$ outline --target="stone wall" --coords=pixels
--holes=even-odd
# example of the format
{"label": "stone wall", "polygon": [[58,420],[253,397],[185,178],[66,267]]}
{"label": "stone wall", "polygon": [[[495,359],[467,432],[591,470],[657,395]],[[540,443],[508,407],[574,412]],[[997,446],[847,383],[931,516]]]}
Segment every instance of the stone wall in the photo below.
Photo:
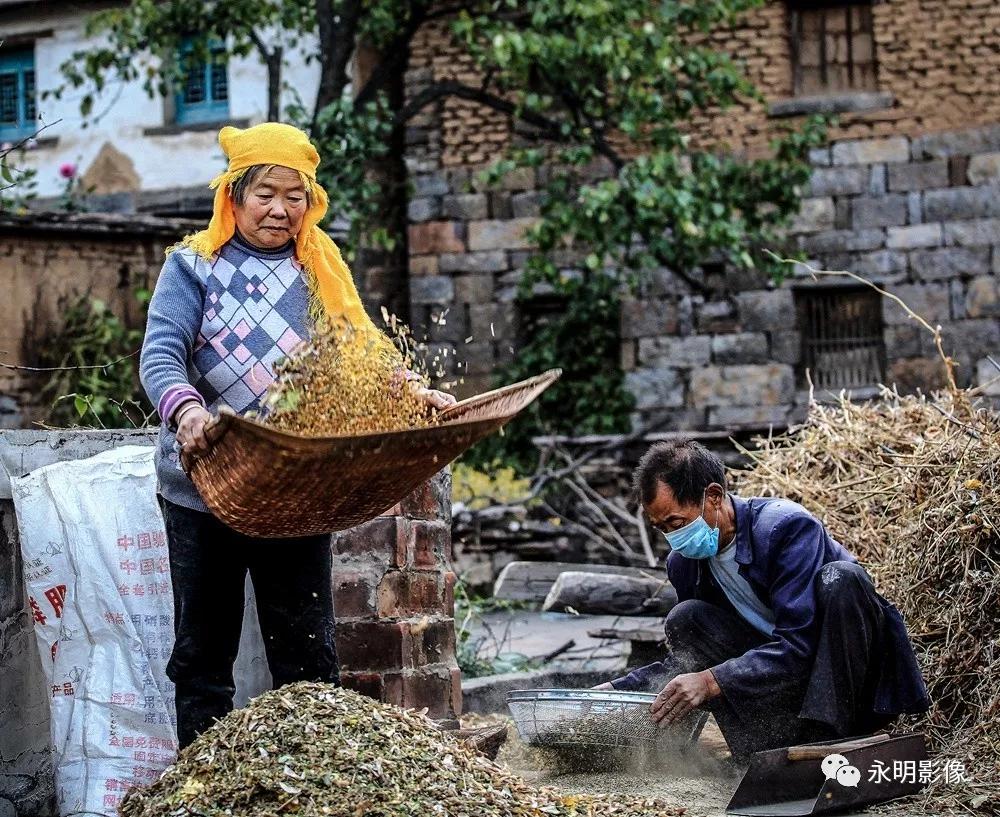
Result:
{"label": "stone wall", "polygon": [[[142,311],[133,294],[138,287],[151,287],[163,262],[165,248],[196,226],[185,221],[147,217],[100,214],[63,215],[41,214],[21,217],[4,214],[0,218],[0,278],[5,296],[0,299],[0,362],[21,366],[36,364],[33,353],[60,324],[59,297],[87,293],[106,302],[131,328],[143,328]],[[35,402],[38,380],[26,372],[0,367],[0,428],[18,428],[30,425],[44,409]]]}
{"label": "stone wall", "polygon": [[[794,229],[795,240],[816,268],[853,271],[902,299],[932,325],[942,325],[945,351],[957,361],[956,379],[963,386],[985,383],[1000,374],[986,358],[1000,350],[1000,125],[957,133],[840,141],[815,153],[813,178]],[[728,428],[752,425],[781,425],[802,417],[806,400],[801,343],[803,327],[795,305],[796,292],[808,287],[830,286],[834,279],[812,277],[803,266],[777,289],[751,276],[722,272],[705,278],[713,288],[709,297],[682,291],[668,275],[644,297],[626,304],[622,320],[623,364],[643,422],[666,416],[675,428]],[[882,298],[882,319],[887,361],[886,381],[908,391],[943,386],[943,369],[931,335],[891,299]]]}
{"label": "stone wall", "polygon": [[[344,685],[383,701],[420,709],[452,727],[461,711],[461,684],[454,653],[454,574],[451,570],[450,479],[444,471],[384,515],[367,524],[336,535],[333,581],[337,647]],[[0,431],[0,817],[46,817],[55,813],[49,742],[49,703],[24,590],[17,529],[7,473],[21,475],[53,462],[86,457],[118,445],[153,444],[156,429],[127,431]],[[248,601],[239,656],[236,663],[237,706],[271,685],[248,582]]]}
{"label": "stone wall", "polygon": [[[930,132],[961,129],[1000,122],[1000,6],[987,0],[886,0],[872,4],[878,91],[852,103],[849,93],[837,101],[840,122],[833,135],[836,139],[894,135],[917,136]],[[736,57],[748,77],[764,95],[764,101],[743,103],[724,112],[710,111],[692,121],[692,136],[698,142],[724,143],[734,150],[761,151],[795,111],[789,36],[789,9],[784,0],[769,0],[743,15],[734,28],[717,30],[707,40],[712,47]],[[412,123],[415,130],[431,129],[442,167],[466,167],[490,161],[509,142],[511,131],[506,116],[466,100],[448,99],[420,121]],[[469,56],[449,36],[446,22],[439,20],[425,26],[414,39],[411,64],[415,81],[454,79],[475,85],[480,79]]]}
{"label": "stone wall", "polygon": [[[958,379],[964,385],[989,379],[994,369],[984,358],[998,350],[997,246],[1000,240],[1000,74],[991,67],[1000,59],[999,7],[979,0],[891,0],[873,5],[881,108],[842,113],[829,147],[813,152],[814,174],[791,235],[816,265],[851,271],[881,283],[933,323],[943,323],[947,347],[959,362]],[[407,158],[414,190],[409,209],[411,319],[440,350],[461,397],[488,388],[495,368],[515,355],[525,318],[516,300],[516,287],[531,250],[522,233],[535,222],[548,168],[518,170],[493,191],[480,188],[476,173],[501,153],[511,134],[504,116],[466,101],[447,100],[425,110],[409,131]],[[665,270],[656,276],[640,297],[624,306],[622,364],[639,401],[636,422],[663,420],[681,430],[780,425],[801,415],[806,398],[795,290],[834,282],[798,274],[779,288],[756,276],[716,268],[707,272],[708,294],[692,292]],[[789,119],[775,115],[793,94],[786,4],[772,1],[747,14],[734,30],[713,34],[713,42],[738,57],[767,100],[694,121],[695,141],[707,136],[754,155]],[[942,373],[927,335],[887,299],[883,317],[888,360],[885,379],[907,389],[939,386]],[[425,26],[415,39],[408,85],[411,95],[437,79],[473,82],[478,77],[467,56],[448,38],[446,22]],[[580,265],[572,251],[556,260],[566,269]]]}
{"label": "stone wall", "polygon": [[[813,176],[790,235],[815,267],[850,270],[887,288],[933,324],[942,324],[946,351],[957,360],[960,385],[989,381],[996,372],[986,358],[1000,349],[1000,125],[909,138],[904,136],[838,140],[812,154]],[[675,429],[709,429],[779,425],[801,416],[808,395],[802,367],[800,320],[795,306],[796,290],[833,284],[830,278],[813,279],[802,267],[779,288],[760,276],[719,268],[705,270],[706,294],[694,292],[665,270],[655,275],[640,296],[626,303],[621,317],[622,365],[638,401],[636,422],[664,421]],[[411,205],[411,293],[415,323],[426,325],[430,339],[455,351],[463,395],[487,387],[491,369],[509,358],[518,342],[517,282],[530,251],[520,234],[537,216],[539,175],[545,170],[518,172],[499,191],[479,191],[469,168],[450,168],[414,175],[417,194]],[[941,385],[942,371],[931,337],[890,300],[884,298],[882,315],[888,362],[886,380],[908,390]],[[417,147],[425,158],[434,153],[429,143]],[[563,260],[570,267],[574,260],[568,252]]]}

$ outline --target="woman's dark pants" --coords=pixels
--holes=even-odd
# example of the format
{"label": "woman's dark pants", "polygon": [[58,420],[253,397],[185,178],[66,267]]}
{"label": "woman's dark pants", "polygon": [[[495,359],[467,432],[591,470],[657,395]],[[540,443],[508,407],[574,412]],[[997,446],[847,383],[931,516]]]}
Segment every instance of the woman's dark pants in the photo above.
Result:
{"label": "woman's dark pants", "polygon": [[[842,561],[826,564],[816,577],[818,636],[811,672],[806,676],[763,680],[751,695],[734,700],[724,694],[704,705],[714,716],[735,758],[742,760],[755,751],[863,734],[882,728],[893,719],[872,714],[883,614],[876,592],[866,572],[857,564]],[[680,602],[667,617],[665,627],[670,654],[664,662],[664,674],[653,683],[656,693],[675,674],[701,671],[738,656],[770,640],[734,612],[698,599]]]}
{"label": "woman's dark pants", "polygon": [[232,710],[235,687],[233,669],[238,649],[244,612],[245,577],[249,570],[268,663],[275,687],[301,680],[338,682],[338,668],[334,642],[334,623],[331,578],[331,538],[327,535],[282,539],[253,538],[234,531],[211,514],[176,505],[160,497],[167,535],[174,602],[175,642],[166,673],[175,684],[178,738],[180,747],[188,745],[196,736]]}

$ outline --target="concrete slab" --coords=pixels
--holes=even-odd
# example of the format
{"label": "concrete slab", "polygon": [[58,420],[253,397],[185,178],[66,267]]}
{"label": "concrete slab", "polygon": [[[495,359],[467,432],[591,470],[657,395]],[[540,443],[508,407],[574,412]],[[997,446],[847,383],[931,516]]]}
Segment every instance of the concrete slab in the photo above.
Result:
{"label": "concrete slab", "polygon": [[154,445],[159,428],[93,430],[87,429],[39,430],[0,430],[0,500],[12,499],[10,476],[23,476],[37,468],[60,461],[82,459],[121,445]]}
{"label": "concrete slab", "polygon": [[471,626],[471,640],[481,642],[482,655],[490,656],[500,653],[518,653],[531,657],[543,656],[555,650],[570,640],[577,642],[575,647],[552,662],[551,667],[571,671],[588,671],[606,672],[610,678],[625,665],[629,649],[628,642],[593,639],[588,634],[588,630],[608,628],[634,627],[662,630],[662,619],[658,617],[638,616],[578,615],[530,610],[511,610],[486,613]]}

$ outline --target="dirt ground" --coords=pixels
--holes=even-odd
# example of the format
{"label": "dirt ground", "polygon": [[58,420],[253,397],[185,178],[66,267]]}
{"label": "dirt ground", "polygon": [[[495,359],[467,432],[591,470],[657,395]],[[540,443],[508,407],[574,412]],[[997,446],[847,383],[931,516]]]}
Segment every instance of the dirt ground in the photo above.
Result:
{"label": "dirt ground", "polygon": [[541,777],[536,781],[554,787],[565,793],[590,794],[629,795],[645,797],[655,797],[677,805],[684,806],[691,817],[722,817],[740,777],[695,776],[683,775],[673,776],[668,770],[657,773],[596,773],[568,774],[548,779]]}
{"label": "dirt ground", "polygon": [[743,770],[730,763],[728,749],[713,719],[708,721],[697,746],[685,756],[663,758],[644,767],[611,771],[601,770],[602,760],[596,758],[593,769],[581,769],[579,759],[568,760],[552,753],[531,748],[521,742],[512,723],[500,715],[463,717],[463,726],[473,727],[503,721],[510,723],[508,739],[497,759],[530,782],[553,787],[565,793],[580,794],[623,794],[659,798],[686,808],[690,817],[722,817]]}

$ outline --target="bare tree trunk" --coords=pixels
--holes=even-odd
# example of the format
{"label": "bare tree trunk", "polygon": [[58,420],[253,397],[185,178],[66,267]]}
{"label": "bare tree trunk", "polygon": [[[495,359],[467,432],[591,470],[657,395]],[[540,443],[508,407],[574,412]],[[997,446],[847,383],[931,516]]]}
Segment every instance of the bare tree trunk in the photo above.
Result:
{"label": "bare tree trunk", "polygon": [[277,45],[267,56],[266,60],[268,75],[268,112],[267,117],[270,122],[281,122],[280,100],[282,77],[282,71],[283,49]]}
{"label": "bare tree trunk", "polygon": [[348,67],[355,50],[362,7],[362,0],[344,0],[338,3],[335,12],[333,0],[316,0],[316,14],[319,43],[320,67],[320,79],[314,111],[314,115],[341,96],[348,85]]}
{"label": "bare tree trunk", "polygon": [[251,31],[249,35],[267,69],[268,84],[267,95],[267,121],[274,122],[280,122],[280,102],[283,50],[281,46],[277,45],[269,49],[264,41],[256,31]]}
{"label": "bare tree trunk", "polygon": [[[412,320],[409,303],[407,189],[405,123],[397,123],[390,133],[388,151],[385,157],[371,164],[368,171],[378,183],[380,190],[379,223],[371,227],[384,229],[395,241],[391,248],[366,247],[359,256],[365,296],[374,306],[384,305],[388,311],[407,323]],[[391,111],[401,111],[405,101],[405,65],[409,62],[407,57],[400,69],[392,72],[385,80],[382,90],[385,94]]]}
{"label": "bare tree trunk", "polygon": [[[381,189],[380,215],[376,223],[365,225],[368,235],[381,228],[394,241],[391,248],[359,247],[355,267],[360,293],[379,324],[381,306],[405,321],[410,321],[409,306],[407,223],[407,174],[405,162],[405,122],[399,116],[390,135],[387,156],[369,166],[368,171]],[[335,4],[331,0],[315,0],[320,49],[321,71],[315,109],[316,113],[342,96],[349,85],[349,67],[359,45],[359,24],[364,11],[362,0],[341,0]],[[392,115],[401,112],[405,105],[405,75],[410,53],[410,40],[419,23],[415,15],[404,31],[380,53],[365,55],[375,57],[371,78],[355,77],[355,94],[358,104],[363,104],[380,94],[384,95]],[[411,15],[424,11],[421,3],[410,9]]]}

